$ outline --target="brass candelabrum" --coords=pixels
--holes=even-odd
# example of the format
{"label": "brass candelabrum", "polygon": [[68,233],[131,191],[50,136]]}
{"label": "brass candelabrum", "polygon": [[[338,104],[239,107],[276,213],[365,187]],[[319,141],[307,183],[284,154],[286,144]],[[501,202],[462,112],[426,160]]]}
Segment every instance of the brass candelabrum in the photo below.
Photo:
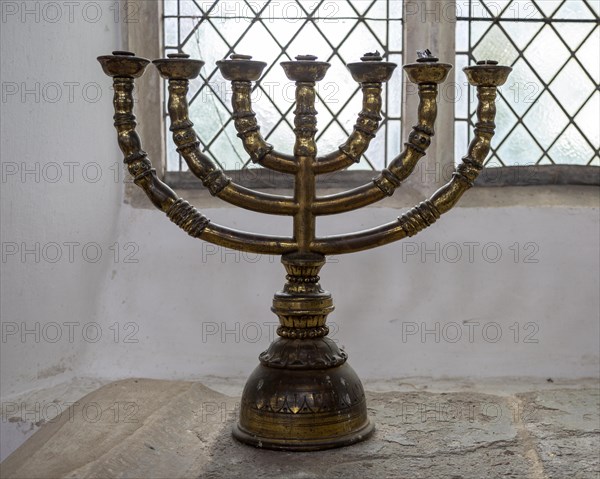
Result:
{"label": "brass candelabrum", "polygon": [[324,156],[317,156],[316,135],[315,84],[323,79],[330,65],[311,55],[298,56],[295,61],[281,62],[286,75],[296,85],[294,119],[295,143],[292,156],[278,152],[262,138],[251,104],[252,82],[259,80],[266,63],[238,54],[217,63],[223,77],[232,82],[232,103],[235,127],[251,160],[266,168],[295,176],[293,196],[280,196],[255,191],[236,184],[199,149],[199,141],[189,117],[187,95],[190,80],[198,76],[204,62],[177,53],[153,62],[161,76],[168,80],[168,109],[174,142],[192,172],[212,194],[236,206],[259,212],[293,217],[293,236],[280,237],[242,232],[212,223],[159,179],[142,147],[136,128],[133,96],[134,80],[142,75],[150,61],[128,52],[118,52],[98,58],[105,73],[114,79],[114,121],[125,163],[136,184],[143,189],[153,204],[191,236],[225,247],[253,253],[280,255],[287,274],[283,290],[275,293],[272,310],[279,318],[278,337],[259,357],[260,363],[248,379],[242,396],[239,420],[233,430],[234,437],[245,443],[264,448],[300,451],[317,450],[348,445],[368,438],[374,432],[374,423],[369,420],[363,385],[347,361],[347,354],[328,338],[327,316],[334,310],[331,294],[320,287],[318,275],[327,255],[356,252],[376,247],[417,234],[454,206],[465,191],[472,186],[489,151],[495,125],[497,87],[506,81],[511,68],[486,61],[464,68],[469,83],[477,88],[478,104],[474,138],[449,182],[424,201],[393,221],[375,228],[353,233],[319,238],[315,230],[315,217],[351,211],[376,202],[392,194],[412,172],[430,144],[436,118],[438,85],[445,80],[452,66],[438,61],[428,50],[420,53],[417,62],[403,66],[409,80],[419,86],[418,124],[413,127],[403,150],[372,182],[351,190],[326,196],[317,196],[315,176],[341,170],[359,161],[376,134],[380,121],[382,83],[389,80],[397,64],[384,61],[378,53],[368,53],[358,62],[346,65],[354,80],[360,84],[363,97],[362,107],[351,135],[337,150]]}

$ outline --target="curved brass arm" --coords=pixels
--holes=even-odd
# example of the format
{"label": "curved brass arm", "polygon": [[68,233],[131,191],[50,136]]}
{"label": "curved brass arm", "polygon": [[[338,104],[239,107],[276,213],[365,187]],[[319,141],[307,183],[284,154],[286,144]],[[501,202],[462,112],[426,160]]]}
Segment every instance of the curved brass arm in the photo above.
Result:
{"label": "curved brass arm", "polygon": [[280,195],[275,195],[256,191],[231,182],[218,195],[218,197],[234,205],[240,206],[246,209],[258,212],[265,213],[293,216],[298,210],[298,205],[291,197]]}
{"label": "curved brass arm", "polygon": [[280,255],[298,250],[298,244],[294,239],[286,237],[279,237],[267,235],[260,235],[252,233],[248,233],[228,228],[211,223],[206,228],[200,239],[202,239],[221,246],[237,250],[259,254]]}
{"label": "curved brass arm", "polygon": [[141,140],[135,129],[137,125],[133,109],[134,102],[133,97],[134,79],[130,77],[115,77],[113,83],[114,94],[113,103],[115,112],[114,117],[114,125],[117,130],[119,146],[124,156],[124,162],[127,166],[129,172],[133,178],[135,184],[141,187],[152,202],[156,207],[166,213],[178,199],[176,193],[167,185],[157,178],[156,172],[146,154],[141,148]]}
{"label": "curved brass arm", "polygon": [[199,178],[212,194],[232,204],[246,209],[264,213],[284,215],[294,215],[298,207],[291,197],[260,193],[240,186],[231,181],[214,163],[210,158],[200,152],[198,138],[193,128],[193,124],[189,118],[189,109],[187,101],[187,94],[190,82],[186,79],[177,79],[169,78],[168,83],[169,96],[168,107],[174,141],[177,147],[177,151],[182,155],[193,174]]}
{"label": "curved brass arm", "polygon": [[468,148],[468,152],[456,169],[451,180],[433,194],[431,198],[413,208],[393,222],[376,228],[347,235],[337,235],[322,239],[316,239],[311,246],[311,250],[323,254],[339,254],[365,250],[401,239],[407,236],[413,236],[436,221],[444,213],[450,210],[458,201],[464,192],[472,186],[483,166],[483,162],[488,154],[495,127],[494,121],[496,112],[495,102],[497,86],[503,84],[511,69],[508,67],[486,66],[469,67],[465,69],[470,83],[477,86],[478,102],[477,114],[478,120],[474,130],[475,136]]}
{"label": "curved brass arm", "polygon": [[292,156],[283,154],[274,150],[272,145],[266,142],[260,133],[260,129],[256,119],[256,115],[251,106],[251,81],[234,80],[232,83],[232,102],[234,125],[239,137],[242,141],[244,148],[249,155],[252,161],[272,170],[290,174],[295,174],[299,167]]}
{"label": "curved brass arm", "polygon": [[266,66],[264,62],[253,60],[251,56],[242,54],[232,54],[229,60],[218,61],[217,65],[223,77],[232,82],[232,102],[234,125],[246,151],[249,155],[252,161],[272,170],[290,174],[295,174],[298,170],[298,166],[293,156],[283,154],[273,150],[273,146],[267,143],[262,136],[256,120],[256,116],[251,106],[251,81],[257,81]]}
{"label": "curved brass arm", "polygon": [[418,123],[412,129],[404,149],[373,182],[388,196],[391,196],[397,187],[412,173],[418,162],[425,155],[435,131],[434,126],[437,115],[437,95],[438,89],[437,85],[445,81],[452,67],[450,64],[440,63],[436,61],[425,61],[409,64],[403,67],[410,81],[418,85],[419,102],[418,109]]}
{"label": "curved brass arm", "polygon": [[339,193],[315,198],[312,208],[313,214],[318,215],[322,215],[335,214],[354,210],[371,204],[383,199],[386,195],[380,188],[373,183],[368,183],[358,187]]}
{"label": "curved brass arm", "polygon": [[402,228],[398,221],[394,221],[375,228],[349,234],[335,235],[321,239],[317,238],[311,246],[311,251],[326,255],[341,254],[350,253],[369,249],[390,243],[406,237],[406,233]]}
{"label": "curved brass arm", "polygon": [[361,87],[363,95],[362,108],[352,132],[346,141],[338,147],[338,150],[322,157],[318,157],[314,169],[315,174],[321,174],[328,173],[340,170],[360,161],[360,158],[367,149],[378,128],[381,118],[382,96],[381,98],[382,82],[370,82],[368,83],[361,83]]}
{"label": "curved brass arm", "polygon": [[[315,199],[313,210],[315,215],[334,214],[353,210],[376,202],[387,196],[391,196],[395,190],[413,171],[420,159],[424,156],[434,134],[434,126],[437,115],[437,85],[445,79],[451,66],[446,64],[430,63],[409,65],[405,67],[413,80],[419,80],[418,91],[420,101],[418,108],[418,124],[413,127],[404,149],[371,183],[352,190]],[[417,72],[426,78],[414,77]]]}
{"label": "curved brass arm", "polygon": [[297,249],[297,244],[292,238],[268,236],[242,232],[213,224],[196,209],[187,202],[177,196],[173,190],[159,179],[146,154],[141,148],[141,139],[135,130],[137,124],[133,111],[134,101],[133,96],[134,78],[140,76],[149,61],[131,55],[124,58],[120,55],[99,57],[106,74],[113,77],[114,97],[113,101],[115,112],[114,118],[118,136],[118,143],[129,171],[133,177],[135,184],[141,187],[155,206],[167,214],[168,218],[193,237],[199,238],[226,247],[249,252],[268,254],[283,254]]}

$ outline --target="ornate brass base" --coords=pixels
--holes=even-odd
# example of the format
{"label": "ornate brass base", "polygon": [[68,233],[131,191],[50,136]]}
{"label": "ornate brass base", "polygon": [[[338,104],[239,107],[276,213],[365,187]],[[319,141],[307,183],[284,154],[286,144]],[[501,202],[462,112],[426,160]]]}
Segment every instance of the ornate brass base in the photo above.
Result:
{"label": "ornate brass base", "polygon": [[240,441],[258,447],[281,450],[304,451],[313,451],[349,445],[368,438],[374,432],[374,424],[368,419],[364,392],[358,377],[348,364],[329,369],[308,370],[279,369],[267,367],[261,364],[255,370],[247,382],[242,398],[239,424],[234,427],[233,436]]}
{"label": "ornate brass base", "polygon": [[300,451],[319,450],[349,445],[366,439],[374,432],[374,424],[368,420],[365,395],[362,385],[355,372],[346,362],[347,356],[327,335],[329,330],[325,323],[327,316],[333,309],[331,295],[320,288],[318,273],[324,262],[324,256],[295,254],[282,257],[282,261],[288,273],[286,287],[275,295],[272,309],[279,317],[281,325],[278,329],[279,336],[259,358],[261,363],[248,379],[242,397],[239,423],[234,427],[233,434],[236,439],[254,446],[272,449]]}

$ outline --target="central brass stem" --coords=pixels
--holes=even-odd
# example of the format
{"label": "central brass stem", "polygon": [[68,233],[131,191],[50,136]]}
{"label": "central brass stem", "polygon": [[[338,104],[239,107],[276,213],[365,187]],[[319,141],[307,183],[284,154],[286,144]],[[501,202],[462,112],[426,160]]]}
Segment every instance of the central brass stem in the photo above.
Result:
{"label": "central brass stem", "polygon": [[316,220],[311,208],[316,194],[315,187],[315,181],[313,169],[314,157],[304,156],[297,157],[299,170],[296,174],[296,178],[294,192],[294,198],[298,205],[298,211],[294,217],[293,223],[294,233],[294,239],[298,242],[298,252],[308,253],[315,238]]}
{"label": "central brass stem", "polygon": [[309,251],[315,236],[315,218],[312,212],[312,206],[316,196],[315,185],[314,164],[316,160],[317,149],[315,139],[317,128],[315,101],[316,97],[315,82],[307,82],[297,81],[296,86],[296,107],[294,111],[294,131],[296,138],[294,149],[294,155],[298,164],[294,192],[294,198],[298,205],[298,211],[294,217],[294,237],[298,244],[298,251],[305,253]]}

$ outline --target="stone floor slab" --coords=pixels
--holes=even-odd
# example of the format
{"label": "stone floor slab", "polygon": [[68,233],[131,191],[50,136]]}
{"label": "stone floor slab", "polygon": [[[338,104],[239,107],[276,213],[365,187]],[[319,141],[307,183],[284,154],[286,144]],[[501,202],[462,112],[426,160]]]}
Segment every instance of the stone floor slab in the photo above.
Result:
{"label": "stone floor slab", "polygon": [[231,436],[231,427],[236,418],[239,399],[216,392],[197,382],[132,379],[110,383],[87,395],[57,418],[48,422],[0,465],[1,478],[208,478],[347,478],[454,478],[596,478],[599,470],[598,452],[600,439],[598,388],[545,390],[502,395],[468,391],[430,392],[424,390],[368,392],[369,412],[378,427],[372,439],[350,447],[320,452],[290,453],[255,449],[235,442]]}

